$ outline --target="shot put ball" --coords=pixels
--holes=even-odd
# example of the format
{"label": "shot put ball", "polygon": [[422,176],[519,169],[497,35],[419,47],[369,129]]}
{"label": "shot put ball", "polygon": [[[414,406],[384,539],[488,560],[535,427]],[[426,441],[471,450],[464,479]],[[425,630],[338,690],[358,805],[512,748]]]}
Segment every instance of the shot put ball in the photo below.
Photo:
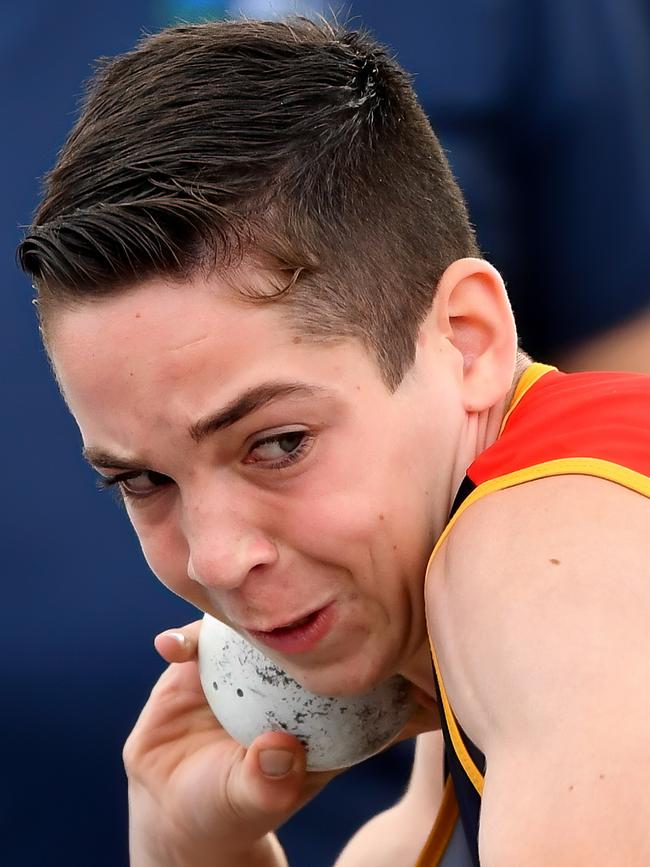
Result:
{"label": "shot put ball", "polygon": [[344,768],[358,763],[379,752],[391,742],[408,720],[415,706],[410,698],[408,681],[400,676],[391,677],[364,695],[327,698],[308,691],[238,633],[206,613],[203,619],[199,640],[199,668],[201,681],[208,703],[219,722],[236,741],[248,747],[259,734],[268,731],[285,731],[297,737],[306,748],[308,770],[323,770]]}

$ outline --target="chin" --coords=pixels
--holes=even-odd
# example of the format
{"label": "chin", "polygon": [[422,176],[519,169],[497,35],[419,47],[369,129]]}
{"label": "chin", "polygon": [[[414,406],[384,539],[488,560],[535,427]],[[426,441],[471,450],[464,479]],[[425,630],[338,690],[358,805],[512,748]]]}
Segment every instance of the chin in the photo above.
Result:
{"label": "chin", "polygon": [[321,670],[314,670],[308,671],[300,670],[292,671],[287,667],[287,672],[306,689],[318,695],[340,697],[364,695],[397,672],[382,668],[372,669],[366,665],[355,668],[354,663],[348,660]]}

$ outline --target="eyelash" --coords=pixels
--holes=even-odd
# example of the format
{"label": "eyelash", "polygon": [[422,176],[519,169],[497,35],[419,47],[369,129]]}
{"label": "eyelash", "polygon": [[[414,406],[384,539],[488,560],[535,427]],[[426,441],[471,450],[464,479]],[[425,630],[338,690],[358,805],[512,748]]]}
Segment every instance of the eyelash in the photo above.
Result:
{"label": "eyelash", "polygon": [[[117,495],[118,502],[122,503],[126,500],[139,500],[147,498],[156,490],[168,484],[171,480],[167,477],[154,471],[131,471],[111,476],[100,476],[96,483],[101,490],[110,490]],[[300,434],[301,438],[294,450],[287,453],[285,457],[267,464],[261,469],[281,471],[301,459],[313,443],[314,437],[308,430],[289,430],[275,433],[257,440],[253,444],[248,454],[250,455],[257,449],[264,445],[278,441],[283,438]],[[149,477],[152,483],[158,480],[155,488],[148,492],[139,494],[125,489],[122,483],[144,475]],[[263,461],[253,461],[247,463],[254,465],[263,463]]]}
{"label": "eyelash", "polygon": [[[267,462],[262,469],[277,470],[281,470],[291,465],[299,460],[311,446],[315,436],[306,430],[299,429],[275,432],[274,434],[263,437],[254,442],[249,452],[249,456],[257,449],[269,443],[278,442],[284,438],[300,435],[300,440],[294,449],[278,460]],[[253,465],[263,463],[263,461],[250,460],[245,462]]]}
{"label": "eyelash", "polygon": [[166,477],[151,471],[138,472],[132,471],[109,477],[100,476],[96,483],[101,490],[110,490],[116,497],[118,503],[122,504],[129,499],[143,499],[150,495],[153,491],[146,494],[136,494],[125,489],[121,483],[127,482],[131,479],[144,475],[151,477],[156,477],[163,480],[156,485],[156,489],[171,481]]}

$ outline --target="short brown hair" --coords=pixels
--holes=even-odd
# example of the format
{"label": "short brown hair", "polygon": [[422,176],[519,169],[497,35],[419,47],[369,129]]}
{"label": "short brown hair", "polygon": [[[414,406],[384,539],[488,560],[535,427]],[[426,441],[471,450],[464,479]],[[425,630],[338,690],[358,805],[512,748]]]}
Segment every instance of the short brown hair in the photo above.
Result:
{"label": "short brown hair", "polygon": [[413,360],[418,327],[430,307],[436,286],[446,267],[457,258],[479,253],[463,201],[438,142],[416,99],[408,76],[381,46],[365,33],[344,30],[337,25],[297,18],[280,22],[232,21],[170,28],[144,39],[133,51],[102,64],[92,81],[79,119],[46,180],[45,195],[18,253],[21,266],[33,278],[42,322],[51,309],[116,293],[157,275],[180,281],[201,270],[226,269],[248,253],[263,253],[277,265],[278,283],[264,299],[282,300],[295,327],[316,338],[355,336],[375,355],[387,384],[396,388]]}

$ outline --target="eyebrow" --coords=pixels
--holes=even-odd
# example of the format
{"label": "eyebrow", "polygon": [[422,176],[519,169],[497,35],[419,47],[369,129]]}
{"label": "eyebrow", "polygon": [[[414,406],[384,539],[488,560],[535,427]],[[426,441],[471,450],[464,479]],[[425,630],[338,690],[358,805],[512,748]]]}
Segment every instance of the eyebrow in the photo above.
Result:
{"label": "eyebrow", "polygon": [[145,471],[149,468],[141,462],[135,459],[122,458],[105,451],[91,447],[82,449],[82,457],[90,464],[95,467],[102,467],[114,469],[133,470]]}
{"label": "eyebrow", "polygon": [[[331,391],[322,387],[299,382],[270,381],[247,389],[219,410],[193,423],[189,429],[190,436],[197,444],[215,432],[231,426],[242,419],[272,402],[289,396],[308,397],[331,395]],[[97,448],[87,447],[82,450],[83,458],[94,466],[130,470],[145,470],[150,469],[143,463],[135,459],[123,458]]]}
{"label": "eyebrow", "polygon": [[324,388],[299,382],[266,382],[248,389],[234,399],[223,408],[191,425],[189,431],[190,435],[195,442],[199,443],[207,436],[217,431],[233,425],[245,417],[276,400],[289,396],[311,397],[329,392]]}

